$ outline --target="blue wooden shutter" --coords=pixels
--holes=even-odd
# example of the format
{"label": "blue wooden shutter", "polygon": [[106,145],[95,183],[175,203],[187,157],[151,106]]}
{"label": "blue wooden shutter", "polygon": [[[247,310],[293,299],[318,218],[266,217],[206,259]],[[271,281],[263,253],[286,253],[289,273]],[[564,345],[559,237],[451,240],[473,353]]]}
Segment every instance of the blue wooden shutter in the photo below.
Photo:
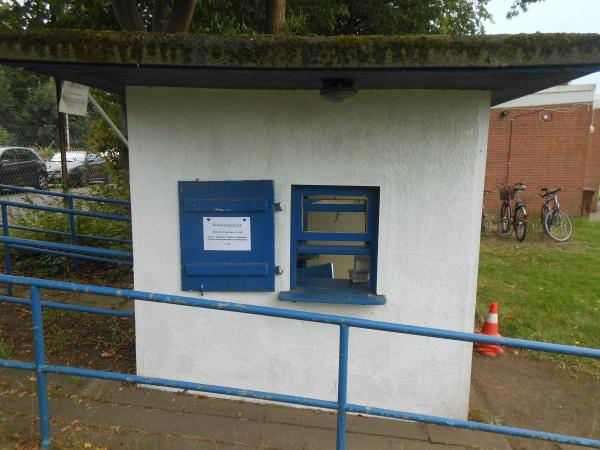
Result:
{"label": "blue wooden shutter", "polygon": [[[182,291],[274,291],[275,268],[274,263],[274,189],[272,180],[255,181],[179,181],[180,232],[182,283]],[[235,251],[217,250],[208,250],[204,248],[204,219],[213,217],[250,218],[250,250]]]}

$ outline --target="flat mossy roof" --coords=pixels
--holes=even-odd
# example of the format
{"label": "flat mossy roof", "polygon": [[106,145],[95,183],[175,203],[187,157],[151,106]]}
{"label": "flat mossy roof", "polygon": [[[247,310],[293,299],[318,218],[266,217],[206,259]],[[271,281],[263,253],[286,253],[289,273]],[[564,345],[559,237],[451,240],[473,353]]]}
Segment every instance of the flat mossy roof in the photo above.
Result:
{"label": "flat mossy roof", "polygon": [[[483,89],[501,93],[501,101],[523,92],[523,87],[516,89],[518,77],[525,76],[528,93],[600,70],[600,34],[531,34],[452,37],[439,35],[375,36],[338,36],[206,35],[199,34],[185,35],[146,33],[79,31],[64,31],[0,32],[0,63],[17,66],[113,90],[121,90],[128,85],[188,86],[257,89],[318,89],[324,79],[333,78],[351,79],[361,89],[392,88]],[[513,93],[503,92],[512,87]]]}
{"label": "flat mossy roof", "polygon": [[0,32],[0,58],[36,61],[52,61],[114,64],[171,65],[195,67],[264,68],[278,69],[363,68],[477,67],[535,66],[600,63],[600,34],[541,34],[495,35],[453,37],[444,35],[362,36],[331,36],[215,35],[192,34],[182,35],[151,33],[73,31]]}

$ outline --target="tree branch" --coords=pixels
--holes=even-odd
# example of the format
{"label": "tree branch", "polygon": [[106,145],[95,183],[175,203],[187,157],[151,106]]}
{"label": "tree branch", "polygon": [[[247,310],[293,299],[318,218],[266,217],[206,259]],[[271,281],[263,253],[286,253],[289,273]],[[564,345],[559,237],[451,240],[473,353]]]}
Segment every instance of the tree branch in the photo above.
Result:
{"label": "tree branch", "polygon": [[171,12],[165,31],[172,33],[187,33],[192,20],[194,11],[196,6],[197,0],[174,0]]}
{"label": "tree branch", "polygon": [[146,31],[146,28],[138,7],[136,0],[112,0],[113,9],[120,26],[127,31]]}

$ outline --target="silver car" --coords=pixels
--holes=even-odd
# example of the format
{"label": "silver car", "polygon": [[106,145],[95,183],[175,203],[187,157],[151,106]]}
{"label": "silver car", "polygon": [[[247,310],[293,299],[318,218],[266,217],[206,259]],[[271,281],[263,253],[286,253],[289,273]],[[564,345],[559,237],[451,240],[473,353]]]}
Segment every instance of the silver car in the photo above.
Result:
{"label": "silver car", "polygon": [[[98,155],[84,151],[67,151],[66,156],[68,181],[70,185],[85,186],[90,182],[103,181],[108,181],[107,166],[106,161]],[[51,182],[59,183],[62,178],[61,163],[61,153],[56,153],[47,163],[47,169]]]}

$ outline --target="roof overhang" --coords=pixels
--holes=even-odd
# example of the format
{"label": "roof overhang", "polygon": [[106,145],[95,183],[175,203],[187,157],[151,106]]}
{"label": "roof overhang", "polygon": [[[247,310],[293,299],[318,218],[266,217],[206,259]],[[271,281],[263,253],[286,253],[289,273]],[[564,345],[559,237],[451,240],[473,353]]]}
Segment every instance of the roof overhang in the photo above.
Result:
{"label": "roof overhang", "polygon": [[338,78],[352,81],[357,89],[436,89],[487,90],[492,92],[492,104],[502,103],[600,70],[600,34],[547,34],[452,37],[446,36],[378,36],[306,37],[181,35],[145,33],[75,31],[43,31],[39,32],[0,32],[0,63],[120,93],[128,86],[156,86],[245,89],[294,89],[319,90],[325,80]]}

